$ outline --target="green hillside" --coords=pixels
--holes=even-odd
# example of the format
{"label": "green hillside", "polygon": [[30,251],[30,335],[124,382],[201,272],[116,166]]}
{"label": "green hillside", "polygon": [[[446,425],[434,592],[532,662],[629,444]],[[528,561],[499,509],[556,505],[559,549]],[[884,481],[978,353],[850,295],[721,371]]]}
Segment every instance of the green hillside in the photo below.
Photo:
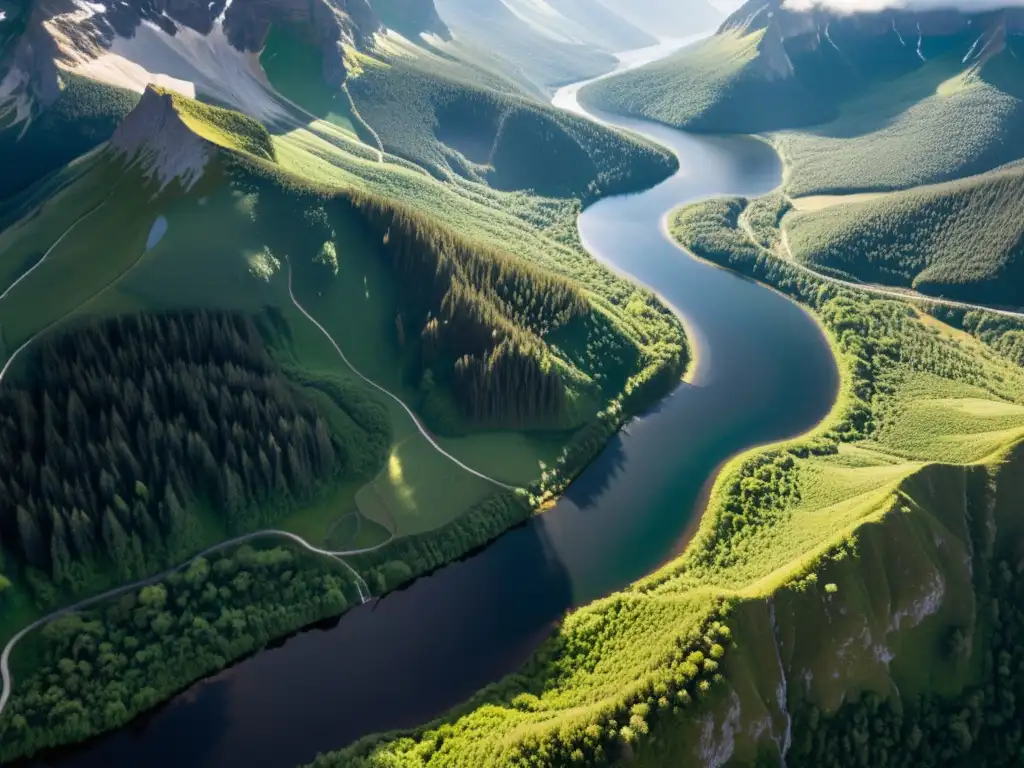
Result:
{"label": "green hillside", "polygon": [[[1022,626],[1012,582],[975,581],[1019,568],[1024,529],[1018,516],[1024,421],[1024,370],[998,352],[999,338],[1020,333],[1020,324],[988,317],[989,334],[970,335],[897,301],[882,301],[829,285],[774,258],[737,225],[746,200],[716,200],[683,209],[671,222],[672,232],[693,253],[769,283],[806,305],[824,327],[842,368],[842,393],[830,417],[812,433],[787,443],[752,451],[728,463],[717,481],[697,536],[680,558],[623,592],[571,613],[519,673],[493,685],[442,719],[411,731],[370,738],[314,762],[315,766],[428,765],[702,765],[713,753],[735,765],[776,765],[781,744],[801,766],[880,764],[883,747],[896,765],[941,764],[932,750],[958,749],[961,756],[1003,755],[994,765],[1011,765],[1021,742],[1007,694],[1022,686],[1015,655],[986,663],[988,649],[1004,650]],[[885,740],[864,740],[865,717],[899,709],[877,703],[899,691],[908,705],[906,720],[878,717]],[[758,241],[777,241],[770,197],[751,218]],[[955,742],[964,706],[979,714],[968,722],[971,742]],[[914,725],[929,738],[902,743]],[[838,748],[844,739],[859,739],[857,749]],[[1008,623],[996,625],[993,599]],[[794,715],[806,730],[788,729]],[[874,761],[857,762],[868,749]],[[980,327],[961,316],[963,328]]]}
{"label": "green hillside", "polygon": [[676,165],[673,156],[661,149],[556,110],[522,93],[513,83],[471,63],[446,57],[443,53],[396,43],[381,46],[374,56],[360,56],[343,92],[332,91],[322,84],[318,59],[304,56],[300,30],[274,29],[262,59],[272,83],[286,96],[319,117],[362,135],[367,142],[380,141],[384,150],[423,167],[442,180],[454,175],[501,190],[529,190],[545,196],[590,198],[643,188],[669,175]]}
{"label": "green hillside", "polygon": [[581,92],[582,103],[601,109],[640,116],[692,131],[768,134],[787,164],[786,190],[794,195],[897,189],[945,181],[988,171],[1019,158],[1024,128],[1024,67],[1015,50],[1021,45],[1017,36],[983,38],[984,56],[969,56],[979,39],[970,27],[921,40],[921,53],[895,31],[895,20],[885,20],[894,27],[884,36],[872,24],[791,12],[781,20],[766,22],[763,13],[752,21],[734,17],[715,35],[654,64],[596,82]]}
{"label": "green hillside", "polygon": [[[199,650],[196,662],[166,669],[144,692],[117,688],[131,671],[108,666],[85,687],[67,682],[74,704],[54,716],[34,696],[63,655],[57,627],[17,646],[14,695],[1,723],[4,760],[114,727],[258,644],[389,589],[479,546],[551,500],[585,466],[626,418],[676,385],[686,362],[681,329],[670,311],[588,259],[571,228],[580,203],[502,192],[468,181],[440,182],[409,164],[364,154],[352,136],[327,120],[275,135],[249,117],[151,87],[107,142],[0,205],[0,348],[6,361],[0,463],[5,463],[0,521],[4,586],[0,640],[56,607],[181,563],[231,537],[270,527],[298,534],[313,544],[376,551],[337,570],[277,546],[265,563],[246,549],[217,551],[218,606],[277,616],[245,639],[181,630]],[[248,592],[223,574],[240,569],[253,584],[290,557],[302,561],[304,586],[292,598]],[[133,634],[132,669],[143,670],[150,651],[180,619],[160,614],[151,634]],[[163,586],[202,616],[200,592],[183,594],[177,576]],[[101,613],[111,635],[120,644],[115,615]],[[117,707],[93,706],[113,696]]]}
{"label": "green hillside", "polygon": [[930,60],[919,68],[896,79],[874,85],[869,91],[842,102],[838,119],[812,128],[778,133],[772,136],[789,169],[787,191],[795,195],[898,189],[944,181],[984,172],[1019,158],[1024,127],[1024,65],[1008,49],[982,66],[964,70],[959,47],[954,53]]}
{"label": "green hillside", "polygon": [[649,65],[595,82],[580,92],[581,104],[598,109],[643,117],[691,131],[752,133],[821,122],[834,116],[834,106],[818,98],[800,82],[789,75],[786,64],[773,62],[763,51],[771,46],[773,29],[754,31],[730,30],[690,45],[673,55]]}
{"label": "green hillside", "polygon": [[1024,171],[1015,167],[957,181],[878,196],[860,202],[835,204],[822,209],[791,212],[783,222],[794,257],[813,267],[839,272],[858,280],[909,287],[921,292],[975,303],[1016,306],[1024,305],[1024,274],[1022,270],[1024,226]]}

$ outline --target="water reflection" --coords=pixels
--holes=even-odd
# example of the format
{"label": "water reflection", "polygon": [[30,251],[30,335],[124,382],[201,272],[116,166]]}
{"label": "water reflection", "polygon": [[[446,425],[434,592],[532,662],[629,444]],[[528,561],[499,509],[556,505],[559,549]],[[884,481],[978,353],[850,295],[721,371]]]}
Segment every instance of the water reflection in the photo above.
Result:
{"label": "water reflection", "polygon": [[[682,168],[673,178],[645,193],[600,201],[579,218],[582,241],[598,257],[655,289],[684,315],[699,364],[691,380],[643,417],[635,419],[570,488],[555,509],[510,532],[468,560],[447,567],[370,606],[351,611],[330,630],[303,633],[194,688],[134,729],[123,731],[46,763],[68,766],[144,765],[148,766],[249,764],[291,767],[371,733],[424,723],[520,666],[566,610],[615,591],[653,570],[675,551],[707,479],[725,459],[748,447],[800,433],[824,417],[834,398],[839,376],[820,330],[802,310],[775,292],[689,257],[662,235],[663,218],[675,205],[717,194],[762,194],[780,182],[779,159],[766,144],[748,138],[693,137],[662,126],[604,116],[612,123],[649,135],[679,153]],[[572,109],[576,89],[561,91],[555,103]]]}

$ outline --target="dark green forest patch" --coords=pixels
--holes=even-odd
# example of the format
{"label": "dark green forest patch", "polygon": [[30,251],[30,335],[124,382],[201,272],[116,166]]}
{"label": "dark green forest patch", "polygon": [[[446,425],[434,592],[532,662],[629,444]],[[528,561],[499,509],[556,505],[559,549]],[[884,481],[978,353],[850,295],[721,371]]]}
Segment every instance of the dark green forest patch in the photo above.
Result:
{"label": "dark green forest patch", "polygon": [[151,574],[224,537],[263,527],[313,499],[326,486],[345,477],[371,477],[383,464],[390,441],[387,418],[381,406],[350,391],[341,393],[336,404],[350,416],[348,433],[338,433],[272,360],[252,319],[213,311],[119,317],[95,322],[38,341],[23,384],[0,393],[0,535],[40,606],[56,605],[62,596],[93,593],[113,576],[121,582]]}

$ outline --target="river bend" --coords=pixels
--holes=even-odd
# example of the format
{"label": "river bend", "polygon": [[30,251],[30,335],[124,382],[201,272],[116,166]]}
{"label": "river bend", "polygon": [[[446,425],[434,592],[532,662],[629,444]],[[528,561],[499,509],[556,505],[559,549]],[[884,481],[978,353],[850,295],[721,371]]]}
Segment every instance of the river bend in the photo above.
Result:
{"label": "river bend", "polygon": [[[758,195],[775,188],[781,179],[780,161],[768,144],[744,137],[698,137],[639,120],[597,114],[596,118],[644,134],[676,152],[681,168],[671,179],[643,193],[605,199],[588,208],[578,220],[582,241],[594,256],[655,290],[683,316],[698,361],[688,381],[644,416],[634,419],[572,485],[554,509],[509,532],[471,558],[446,567],[381,600],[350,611],[328,629],[305,631],[189,689],[165,706],[120,731],[48,758],[40,764],[83,767],[116,765],[175,766],[253,765],[290,768],[370,733],[419,725],[519,667],[564,612],[617,590],[647,574],[676,553],[697,514],[702,488],[724,460],[751,447],[800,434],[821,420],[833,404],[839,383],[836,365],[820,329],[803,310],[777,292],[691,257],[670,242],[663,230],[665,215],[679,204],[721,194]],[[670,47],[624,55],[624,66],[632,66],[666,54]],[[556,105],[580,111],[574,98],[579,86],[569,86],[556,95]]]}

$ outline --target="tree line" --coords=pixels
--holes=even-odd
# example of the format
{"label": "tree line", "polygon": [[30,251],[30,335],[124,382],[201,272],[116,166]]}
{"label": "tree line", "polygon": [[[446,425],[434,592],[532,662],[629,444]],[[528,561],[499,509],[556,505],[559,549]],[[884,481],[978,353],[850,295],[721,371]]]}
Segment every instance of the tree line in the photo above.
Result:
{"label": "tree line", "polygon": [[[804,703],[793,714],[794,743],[786,763],[793,768],[940,768],[974,764],[994,768],[1024,765],[1024,555],[1018,537],[1016,552],[1008,545],[1000,556],[978,569],[980,625],[975,631],[975,643],[984,642],[984,649],[976,651],[981,659],[981,681],[958,696],[945,697],[931,693],[905,700],[869,692],[842,705],[834,714],[825,714],[812,704]],[[962,627],[950,626],[942,639],[942,652],[950,664],[964,664],[971,652],[967,634]],[[758,764],[766,767],[780,764],[766,756]]]}
{"label": "tree line", "polygon": [[97,608],[58,619],[41,628],[38,649],[42,659],[35,672],[18,681],[0,723],[0,762],[30,755],[42,749],[80,740],[123,725],[194,680],[223,668],[229,661],[258,650],[273,639],[338,613],[358,602],[358,591],[347,571],[327,560],[281,547],[259,550],[245,545],[232,553],[197,559],[159,583],[147,586]]}
{"label": "tree line", "polygon": [[543,338],[545,334],[587,314],[590,309],[579,287],[567,279],[541,270],[522,261],[469,242],[433,224],[427,218],[367,197],[354,201],[384,245],[403,293],[404,316],[421,339],[422,371],[438,372],[452,387],[465,416],[478,423],[518,425],[555,418],[565,405],[565,386]]}
{"label": "tree line", "polygon": [[53,601],[52,585],[75,592],[88,590],[91,578],[112,566],[120,580],[134,579],[178,561],[204,543],[203,524],[210,519],[220,528],[234,534],[265,525],[312,498],[320,488],[339,476],[367,470],[361,453],[371,448],[382,455],[369,462],[374,469],[383,461],[380,436],[387,433],[387,418],[347,394],[354,435],[338,434],[272,360],[254,321],[244,315],[201,311],[125,316],[93,322],[39,340],[24,385],[0,391],[0,537],[5,549],[14,553],[42,604]]}

